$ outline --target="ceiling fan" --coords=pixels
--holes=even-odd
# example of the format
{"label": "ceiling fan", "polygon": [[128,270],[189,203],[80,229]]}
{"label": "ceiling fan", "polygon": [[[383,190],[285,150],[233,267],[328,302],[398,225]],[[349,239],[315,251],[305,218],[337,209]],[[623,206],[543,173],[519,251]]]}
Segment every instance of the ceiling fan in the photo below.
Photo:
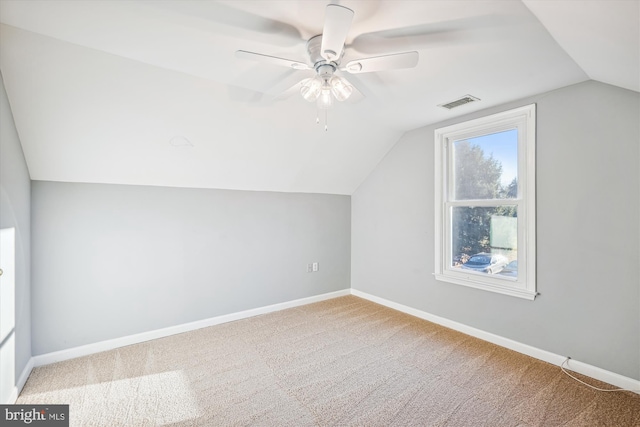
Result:
{"label": "ceiling fan", "polygon": [[332,106],[334,98],[339,101],[344,101],[350,97],[354,91],[354,87],[344,77],[340,76],[340,71],[354,74],[415,67],[418,63],[419,55],[417,51],[404,52],[351,60],[345,64],[341,64],[344,54],[345,43],[354,15],[354,11],[346,7],[334,4],[326,5],[324,26],[322,34],[310,38],[307,43],[307,52],[309,57],[307,62],[293,60],[242,50],[236,51],[236,57],[258,61],[286,67],[296,70],[315,70],[316,76],[305,79],[295,85],[300,87],[300,93],[305,100],[317,103],[318,108],[326,110]]}

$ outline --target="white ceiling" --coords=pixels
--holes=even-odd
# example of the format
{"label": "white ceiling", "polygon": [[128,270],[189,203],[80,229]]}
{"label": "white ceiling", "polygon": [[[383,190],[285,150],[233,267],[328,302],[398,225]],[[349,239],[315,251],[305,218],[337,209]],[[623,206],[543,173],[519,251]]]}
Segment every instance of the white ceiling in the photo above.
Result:
{"label": "white ceiling", "polygon": [[[638,0],[567,1],[521,0],[475,1],[339,1],[355,11],[344,60],[417,49],[421,56],[417,68],[346,76],[365,96],[354,102],[338,103],[328,114],[328,132],[316,124],[316,107],[289,90],[289,97],[275,97],[300,80],[314,74],[235,58],[234,52],[239,49],[305,61],[305,41],[322,31],[326,1],[150,1],[0,1],[0,66],[32,179],[39,180],[320,193],[351,194],[405,131],[591,78],[640,92],[640,12]],[[469,93],[483,100],[451,111],[436,106]]]}

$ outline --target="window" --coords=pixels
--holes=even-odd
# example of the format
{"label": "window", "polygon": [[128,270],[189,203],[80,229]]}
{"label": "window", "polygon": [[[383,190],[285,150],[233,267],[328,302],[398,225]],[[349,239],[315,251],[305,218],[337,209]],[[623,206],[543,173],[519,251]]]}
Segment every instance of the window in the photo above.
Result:
{"label": "window", "polygon": [[436,279],[444,281],[533,300],[536,296],[535,193],[535,104],[435,130],[435,173]]}

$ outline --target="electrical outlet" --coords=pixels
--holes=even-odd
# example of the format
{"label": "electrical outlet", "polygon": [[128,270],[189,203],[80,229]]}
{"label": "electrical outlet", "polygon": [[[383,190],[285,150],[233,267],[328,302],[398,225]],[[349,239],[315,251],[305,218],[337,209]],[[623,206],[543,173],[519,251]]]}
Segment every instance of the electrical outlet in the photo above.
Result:
{"label": "electrical outlet", "polygon": [[319,266],[318,262],[314,262],[312,268],[313,268],[313,272],[317,272],[319,270]]}
{"label": "electrical outlet", "polygon": [[308,273],[313,272],[313,265],[311,264],[307,264],[307,271]]}

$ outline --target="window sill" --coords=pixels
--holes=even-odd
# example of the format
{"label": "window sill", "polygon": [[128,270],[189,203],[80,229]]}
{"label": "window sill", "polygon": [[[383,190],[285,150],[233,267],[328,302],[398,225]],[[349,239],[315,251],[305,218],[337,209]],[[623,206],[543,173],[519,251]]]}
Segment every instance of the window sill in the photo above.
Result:
{"label": "window sill", "polygon": [[434,275],[437,280],[456,284],[483,290],[502,294],[521,298],[529,300],[534,300],[537,295],[537,292],[526,289],[518,288],[512,286],[495,283],[481,283],[476,280],[464,278],[465,277],[454,277],[447,275],[435,273]]}

